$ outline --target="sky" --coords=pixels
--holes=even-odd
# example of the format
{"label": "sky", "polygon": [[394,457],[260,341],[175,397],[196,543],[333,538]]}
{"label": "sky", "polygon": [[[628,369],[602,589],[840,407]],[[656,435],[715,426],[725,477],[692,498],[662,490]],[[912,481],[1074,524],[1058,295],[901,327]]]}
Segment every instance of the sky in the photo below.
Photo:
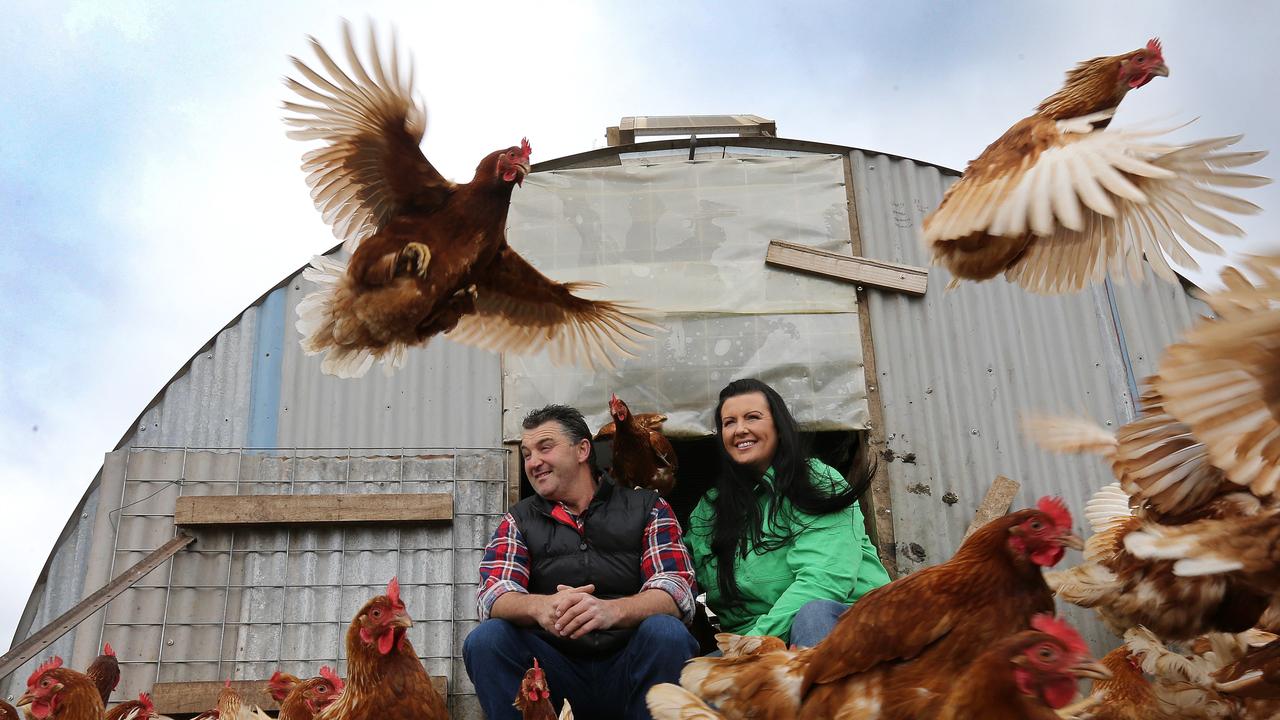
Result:
{"label": "sky", "polygon": [[[199,347],[266,290],[336,242],[313,208],[298,164],[305,145],[285,138],[280,106],[290,53],[310,60],[306,34],[336,48],[340,18],[395,27],[417,66],[417,89],[429,112],[424,151],[444,176],[466,181],[483,155],[529,137],[535,162],[604,146],[604,129],[631,115],[750,113],[773,119],[783,137],[851,145],[959,168],[1060,85],[1063,73],[1080,60],[1132,50],[1159,34],[1171,73],[1128,96],[1114,124],[1200,119],[1176,137],[1187,139],[1245,132],[1243,147],[1280,150],[1274,28],[1280,25],[1280,2],[1218,2],[822,2],[465,2],[361,3],[312,1],[191,3],[90,0],[16,0],[0,29],[0,354],[0,647],[6,647],[52,545],[102,463],[150,400]],[[1273,186],[1244,193],[1272,213],[1242,219],[1247,246],[1276,241],[1280,188]],[[1280,176],[1280,158],[1269,157],[1255,171]]]}

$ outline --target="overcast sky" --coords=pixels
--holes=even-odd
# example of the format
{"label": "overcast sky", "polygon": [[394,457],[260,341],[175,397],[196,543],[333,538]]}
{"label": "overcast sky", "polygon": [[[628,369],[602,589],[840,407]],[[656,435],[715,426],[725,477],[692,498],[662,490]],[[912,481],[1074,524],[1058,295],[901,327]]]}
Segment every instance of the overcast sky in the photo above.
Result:
{"label": "overcast sky", "polygon": [[[1171,73],[1128,96],[1116,123],[1200,117],[1180,138],[1245,132],[1247,148],[1280,149],[1275,28],[1280,26],[1280,3],[1128,2],[694,2],[557,3],[129,2],[20,0],[6,7],[0,38],[0,244],[0,494],[0,649],[6,646],[53,542],[103,460],[151,398],[204,342],[266,290],[335,241],[312,207],[298,164],[305,145],[286,139],[280,118],[288,53],[310,58],[305,34],[335,48],[340,16],[394,23],[417,62],[418,89],[430,112],[424,150],[445,176],[465,181],[486,152],[530,138],[535,162],[602,146],[605,127],[628,115],[752,113],[776,120],[782,137],[846,144],[960,167],[1059,86],[1064,72],[1080,59],[1132,50],[1159,34]],[[1277,239],[1275,213],[1243,220],[1252,241]],[[1246,195],[1266,208],[1280,208],[1280,190],[1273,186]],[[1276,178],[1280,160],[1268,157],[1258,171]]]}

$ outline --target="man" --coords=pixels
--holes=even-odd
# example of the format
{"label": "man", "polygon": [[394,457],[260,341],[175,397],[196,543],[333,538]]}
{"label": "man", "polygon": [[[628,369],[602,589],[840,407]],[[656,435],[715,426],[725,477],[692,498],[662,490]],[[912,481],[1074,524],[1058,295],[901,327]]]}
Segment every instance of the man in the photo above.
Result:
{"label": "man", "polygon": [[677,682],[683,664],[697,653],[697,645],[685,626],[694,614],[694,582],[690,557],[681,540],[681,529],[669,505],[652,490],[620,488],[596,469],[589,431],[581,413],[567,406],[551,405],[530,413],[524,420],[521,447],[525,472],[537,494],[516,504],[503,519],[487,547],[480,568],[478,601],[481,624],[466,637],[463,650],[465,666],[489,720],[520,717],[512,704],[524,673],[536,658],[544,669],[555,706],[568,698],[578,720],[594,718],[650,718],[644,699],[649,688],[656,683]]}

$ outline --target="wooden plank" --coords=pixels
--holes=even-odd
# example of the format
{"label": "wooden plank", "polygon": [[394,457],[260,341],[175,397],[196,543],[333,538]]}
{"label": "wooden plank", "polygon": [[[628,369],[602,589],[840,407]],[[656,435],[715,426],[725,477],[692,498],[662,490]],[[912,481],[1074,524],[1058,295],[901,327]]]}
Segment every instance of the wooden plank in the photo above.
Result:
{"label": "wooden plank", "polygon": [[1003,516],[1008,512],[1016,495],[1020,488],[1020,482],[1001,475],[996,477],[980,504],[971,523],[965,533],[966,538],[978,528],[990,521]]}
{"label": "wooden plank", "polygon": [[451,520],[453,515],[452,496],[446,493],[390,494],[274,495],[228,496],[184,496],[177,499],[175,510],[175,524],[183,526],[282,525],[353,523],[408,523]]}
{"label": "wooden plank", "polygon": [[766,263],[832,279],[847,281],[876,288],[901,292],[914,296],[922,296],[926,293],[928,273],[927,268],[884,262],[857,256],[850,257],[799,244],[773,240],[769,244],[766,257]]}
{"label": "wooden plank", "polygon": [[[172,716],[185,714],[200,713],[213,708],[216,704],[218,695],[225,685],[224,681],[205,682],[157,682],[150,691],[155,708],[159,714]],[[267,690],[267,680],[240,680],[231,682],[231,686],[249,705],[256,705],[267,711],[278,711],[278,705]],[[431,681],[437,692],[446,697],[448,679],[443,676],[432,676]]]}
{"label": "wooden plank", "polygon": [[521,467],[523,461],[519,443],[506,443],[507,455],[507,476],[508,498],[508,508],[520,502],[520,487]]}
{"label": "wooden plank", "polygon": [[[868,496],[864,498],[864,513],[872,540],[876,545],[882,564],[893,579],[898,577],[895,531],[893,523],[889,468],[886,462],[877,462]],[[873,457],[878,460],[888,447],[876,365],[868,292],[857,292],[857,301],[865,385],[868,403],[869,425],[867,442]],[[851,253],[859,256],[863,251],[850,157],[844,153],[845,183],[850,224]]]}
{"label": "wooden plank", "polygon": [[89,596],[20,643],[12,647],[9,652],[0,657],[0,680],[9,675],[90,616],[182,549],[194,541],[194,537],[181,532]]}

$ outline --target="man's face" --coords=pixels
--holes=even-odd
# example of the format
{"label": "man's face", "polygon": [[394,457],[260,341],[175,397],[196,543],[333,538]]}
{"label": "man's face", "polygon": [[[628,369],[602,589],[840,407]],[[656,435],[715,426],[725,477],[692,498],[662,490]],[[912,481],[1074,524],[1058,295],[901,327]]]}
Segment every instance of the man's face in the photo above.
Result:
{"label": "man's face", "polygon": [[557,421],[549,421],[522,433],[521,448],[525,471],[534,489],[540,496],[553,501],[563,500],[568,492],[581,477],[582,469],[587,460],[590,450],[589,442],[584,440],[574,445]]}

